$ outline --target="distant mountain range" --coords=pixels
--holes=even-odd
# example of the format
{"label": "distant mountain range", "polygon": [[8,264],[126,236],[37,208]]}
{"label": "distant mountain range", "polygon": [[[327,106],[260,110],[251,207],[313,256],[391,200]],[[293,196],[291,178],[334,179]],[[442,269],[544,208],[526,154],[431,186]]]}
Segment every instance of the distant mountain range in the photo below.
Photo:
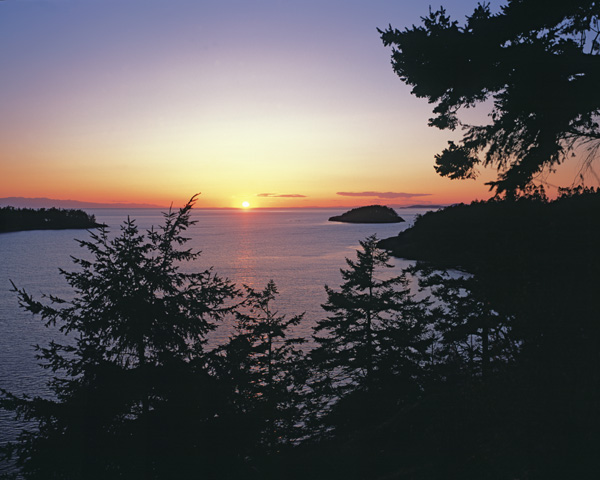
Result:
{"label": "distant mountain range", "polygon": [[395,208],[411,208],[418,209],[416,208],[424,209],[422,208],[431,209],[440,209],[449,206],[448,204],[416,204],[412,205],[389,205]]}
{"label": "distant mountain range", "polygon": [[[5,197],[0,199],[0,207],[9,206],[17,208],[58,208],[73,209],[96,208],[169,208],[169,206],[141,203],[125,203],[121,202],[109,203],[84,202],[75,200],[61,200],[42,197],[37,198],[17,197]],[[389,204],[388,206],[394,208],[424,208],[430,210],[436,210],[444,207],[448,205],[426,204],[405,205],[395,204]],[[349,206],[327,207],[312,206],[308,207],[295,207],[298,208],[325,208],[329,209],[334,208],[344,210],[357,207]],[[262,208],[266,210],[271,208]]]}
{"label": "distant mountain range", "polygon": [[18,208],[50,208],[54,207],[59,208],[80,209],[85,208],[164,208],[164,206],[152,204],[138,203],[105,203],[85,202],[73,200],[63,200],[44,198],[7,197],[0,198],[0,206],[10,206]]}

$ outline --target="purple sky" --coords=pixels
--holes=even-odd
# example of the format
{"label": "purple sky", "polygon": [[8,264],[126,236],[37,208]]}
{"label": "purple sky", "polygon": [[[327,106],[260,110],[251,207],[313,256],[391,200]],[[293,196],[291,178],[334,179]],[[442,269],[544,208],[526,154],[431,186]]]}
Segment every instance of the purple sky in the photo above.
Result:
{"label": "purple sky", "polygon": [[[482,182],[454,182],[436,176],[432,157],[444,147],[450,135],[426,127],[432,106],[410,95],[410,90],[392,73],[389,50],[383,46],[375,28],[402,28],[420,22],[419,17],[427,14],[428,4],[418,0],[223,1],[155,0],[7,0],[0,3],[0,64],[3,68],[0,95],[0,197],[17,196],[68,198],[90,201],[129,201],[170,204],[201,190],[203,206],[233,206],[254,199],[256,206],[332,205],[343,200],[335,192],[420,192],[433,203],[488,197]],[[476,5],[476,1],[445,1],[447,11],[460,22]],[[278,192],[272,196],[257,196],[262,192]],[[356,201],[370,201],[357,195]]]}

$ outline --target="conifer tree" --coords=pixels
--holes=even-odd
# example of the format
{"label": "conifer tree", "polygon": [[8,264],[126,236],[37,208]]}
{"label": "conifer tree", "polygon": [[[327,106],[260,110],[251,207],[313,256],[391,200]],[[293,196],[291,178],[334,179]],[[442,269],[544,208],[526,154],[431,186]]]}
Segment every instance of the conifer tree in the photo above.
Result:
{"label": "conifer tree", "polygon": [[194,196],[183,209],[165,214],[164,226],[141,235],[133,219],[125,221],[118,236],[111,239],[107,227],[101,227],[88,241],[78,241],[92,255],[92,259],[73,258],[78,270],[61,273],[73,290],[72,298],[47,297],[45,302],[37,301],[25,291],[14,287],[22,308],[40,316],[48,327],[56,327],[66,336],[64,341],[36,347],[41,365],[54,373],[49,385],[54,394],[53,398],[23,397],[2,391],[0,405],[33,422],[35,427],[22,432],[18,440],[7,449],[26,479],[160,478],[165,470],[174,473],[181,469],[208,444],[210,424],[219,408],[218,391],[204,369],[205,336],[230,309],[228,303],[236,294],[234,287],[208,270],[198,273],[183,273],[180,264],[198,259],[199,253],[182,247],[188,239],[182,233],[191,225],[190,212],[195,200]]}
{"label": "conifer tree", "polygon": [[300,410],[299,401],[303,381],[298,377],[302,375],[301,361],[302,353],[297,346],[305,342],[303,338],[289,336],[289,329],[299,324],[303,318],[303,314],[287,318],[273,308],[278,292],[276,285],[272,279],[261,292],[246,286],[246,298],[243,306],[236,311],[235,332],[220,350],[221,373],[231,385],[233,402],[233,413],[232,428],[242,432],[237,437],[245,454],[254,447],[254,452],[275,453],[279,447],[295,439]]}
{"label": "conifer tree", "polygon": [[328,299],[322,308],[331,315],[316,324],[314,339],[317,346],[311,353],[317,377],[314,387],[322,395],[322,399],[331,405],[353,392],[373,398],[384,389],[395,389],[393,401],[407,393],[407,389],[417,388],[417,381],[428,342],[427,326],[429,322],[426,309],[427,300],[416,300],[412,294],[406,274],[385,278],[384,270],[391,268],[388,254],[377,246],[378,239],[373,235],[360,242],[362,250],[357,250],[357,261],[346,259],[349,268],[340,270],[344,281],[339,291],[326,286]]}
{"label": "conifer tree", "polygon": [[451,275],[446,271],[434,270],[419,264],[412,271],[419,276],[419,283],[421,287],[428,290],[436,301],[436,307],[432,312],[435,320],[432,326],[432,332],[435,338],[435,346],[432,351],[430,361],[442,375],[458,375],[487,380],[489,376],[501,370],[515,361],[519,351],[519,343],[514,331],[514,315],[502,314],[493,308],[489,300],[489,292],[485,291],[484,285],[475,277],[467,274]]}
{"label": "conifer tree", "polygon": [[[494,13],[489,2],[479,2],[465,22],[454,21],[442,6],[422,18],[422,24],[400,30],[392,27],[380,32],[384,45],[392,47],[392,66],[403,82],[412,87],[412,94],[435,105],[429,125],[444,130],[463,130],[462,140],[448,142],[448,147],[435,156],[435,169],[440,175],[452,178],[476,178],[478,166],[498,168],[498,180],[487,183],[499,194],[513,194],[528,186],[544,171],[551,171],[574,153],[580,154],[587,150],[583,171],[590,167],[600,150],[600,97],[597,93],[597,86],[600,82],[600,6],[596,0],[579,0],[568,2],[553,0],[508,0]],[[491,109],[490,114],[478,116],[484,120],[473,124],[461,115],[464,111],[478,105]]]}

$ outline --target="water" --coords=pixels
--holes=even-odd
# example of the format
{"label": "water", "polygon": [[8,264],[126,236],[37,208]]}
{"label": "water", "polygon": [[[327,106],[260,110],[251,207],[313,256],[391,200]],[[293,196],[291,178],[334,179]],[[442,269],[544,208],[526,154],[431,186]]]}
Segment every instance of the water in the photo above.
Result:
{"label": "water", "polygon": [[[327,221],[328,217],[344,213],[338,209],[252,210],[199,210],[192,210],[192,217],[199,222],[188,230],[188,247],[202,251],[201,257],[184,269],[200,271],[213,266],[216,273],[231,280],[238,285],[247,285],[261,290],[271,278],[277,284],[280,294],[276,304],[280,314],[293,315],[305,312],[305,318],[295,333],[308,338],[316,321],[324,316],[320,306],[326,299],[324,284],[335,287],[341,283],[340,268],[345,268],[345,257],[354,258],[360,241],[373,233],[382,238],[395,235],[412,224],[416,215],[426,211],[418,209],[397,210],[407,222],[398,224],[347,224]],[[46,345],[51,339],[61,337],[54,329],[44,327],[40,319],[20,310],[9,280],[38,299],[45,293],[69,298],[71,291],[58,269],[70,270],[74,268],[71,257],[88,257],[87,253],[74,239],[89,239],[89,234],[83,230],[8,232],[0,235],[0,387],[16,393],[45,394],[48,372],[38,366],[33,346],[37,344]],[[161,210],[145,209],[124,210],[118,209],[89,209],[99,222],[106,223],[115,234],[128,215],[135,218],[141,232],[163,222]],[[20,426],[6,412],[0,411],[0,442],[13,437]],[[408,263],[394,258],[396,273]]]}

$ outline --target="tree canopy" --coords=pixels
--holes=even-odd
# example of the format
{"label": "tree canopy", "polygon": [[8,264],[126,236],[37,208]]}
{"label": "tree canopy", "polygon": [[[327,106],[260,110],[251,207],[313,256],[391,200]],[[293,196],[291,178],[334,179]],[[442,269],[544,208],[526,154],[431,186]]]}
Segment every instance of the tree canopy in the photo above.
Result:
{"label": "tree canopy", "polygon": [[301,323],[304,314],[286,318],[273,307],[279,292],[272,279],[262,291],[257,291],[248,286],[244,286],[246,293],[245,301],[235,313],[236,320],[234,333],[226,344],[217,349],[218,356],[214,364],[222,380],[228,384],[233,411],[229,423],[236,425],[241,433],[236,438],[240,450],[246,455],[253,451],[275,452],[298,435],[296,425],[300,416],[300,392],[304,383],[299,367],[302,354],[298,347],[306,341],[302,338],[289,336],[289,329]]}
{"label": "tree canopy", "polygon": [[[440,175],[455,179],[476,177],[478,166],[492,166],[498,169],[498,179],[488,183],[498,193],[514,193],[529,185],[537,175],[560,164],[576,149],[588,150],[583,166],[588,168],[600,149],[600,90],[600,2],[585,0],[562,1],[524,0],[509,0],[499,13],[492,13],[489,4],[479,4],[463,25],[451,19],[443,7],[422,18],[422,24],[401,31],[390,26],[380,34],[385,46],[392,46],[392,66],[402,81],[411,86],[413,94],[436,105],[428,125],[447,130],[465,129],[461,142],[450,141],[448,147],[435,156],[435,169]],[[468,126],[459,119],[459,111],[484,103],[491,105],[488,123]]]}
{"label": "tree canopy", "polygon": [[427,325],[429,321],[426,309],[428,300],[415,300],[405,275],[390,277],[383,272],[392,266],[389,262],[389,254],[377,247],[377,237],[373,235],[360,242],[361,250],[356,250],[357,260],[346,259],[348,268],[340,270],[343,282],[338,290],[325,286],[328,299],[321,307],[330,315],[326,318],[319,320],[314,328],[314,339],[316,346],[310,355],[320,375],[314,386],[323,393],[323,399],[329,401],[330,396],[335,400],[341,399],[353,392],[364,394],[370,409],[376,392],[396,387],[406,391],[418,389],[413,381],[422,365],[423,357],[428,345]]}
{"label": "tree canopy", "polygon": [[82,210],[53,208],[45,209],[17,208],[10,206],[0,208],[0,232],[9,232],[25,230],[71,229],[81,229],[94,228],[99,226],[95,220],[95,216],[88,214]]}
{"label": "tree canopy", "polygon": [[208,434],[225,403],[219,397],[219,391],[205,369],[204,348],[207,335],[231,308],[228,304],[238,295],[233,285],[215,275],[210,269],[197,273],[183,273],[181,264],[197,259],[200,253],[183,247],[187,240],[183,233],[194,222],[189,218],[195,196],[183,209],[165,214],[165,224],[142,235],[132,219],[125,222],[113,239],[105,225],[91,235],[91,241],[78,241],[91,255],[91,259],[73,258],[78,269],[72,272],[60,271],[74,292],[72,298],[47,297],[46,303],[36,300],[24,290],[13,286],[24,309],[40,316],[48,327],[56,326],[65,336],[65,340],[37,347],[37,359],[53,374],[48,383],[54,398],[17,396],[0,388],[0,407],[13,411],[32,424],[20,434],[18,441],[3,448],[0,452],[14,457],[22,475],[27,479],[58,478],[165,478],[165,472],[185,471],[189,463],[215,458],[210,446],[216,443],[215,435]]}

